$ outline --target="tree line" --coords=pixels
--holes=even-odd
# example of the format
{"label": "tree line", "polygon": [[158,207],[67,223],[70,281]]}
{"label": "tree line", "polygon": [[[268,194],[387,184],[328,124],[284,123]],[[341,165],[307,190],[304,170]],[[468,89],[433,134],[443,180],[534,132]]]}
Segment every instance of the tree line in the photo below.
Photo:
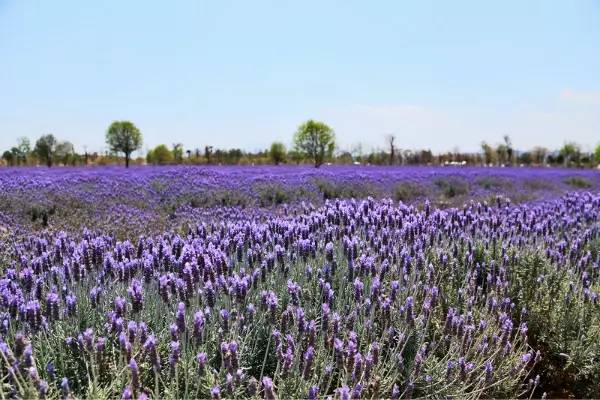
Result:
{"label": "tree line", "polygon": [[334,130],[323,122],[312,120],[301,123],[293,137],[293,146],[288,150],[282,142],[273,142],[269,148],[261,151],[249,152],[238,149],[216,149],[208,144],[202,148],[185,149],[182,143],[160,144],[148,151],[145,157],[132,158],[132,154],[142,148],[143,140],[141,131],[131,121],[114,121],[106,131],[105,140],[109,150],[105,153],[76,153],[72,142],[57,139],[53,134],[42,135],[32,146],[27,137],[18,138],[16,145],[2,154],[2,164],[9,166],[34,165],[61,166],[125,164],[127,168],[132,162],[137,165],[145,164],[156,165],[187,164],[199,165],[288,164],[311,164],[318,168],[325,163],[342,164],[398,165],[456,165],[514,166],[518,165],[582,167],[593,167],[600,164],[600,145],[591,153],[583,151],[577,143],[569,142],[555,152],[538,145],[529,151],[516,151],[508,134],[497,145],[481,142],[481,153],[465,153],[458,150],[434,155],[430,150],[417,150],[399,148],[396,135],[386,135],[386,149],[363,151],[361,145],[354,146],[350,151],[337,148]]}

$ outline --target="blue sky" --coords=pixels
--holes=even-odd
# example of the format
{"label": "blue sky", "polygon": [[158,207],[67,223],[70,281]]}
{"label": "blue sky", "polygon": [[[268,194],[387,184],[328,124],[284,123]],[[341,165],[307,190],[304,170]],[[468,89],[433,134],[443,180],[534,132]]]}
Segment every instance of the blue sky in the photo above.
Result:
{"label": "blue sky", "polygon": [[365,149],[383,147],[385,134],[395,133],[402,148],[430,148],[435,151],[478,150],[480,141],[499,142],[503,134],[510,134],[516,147],[525,149],[539,143],[553,149],[572,139],[590,148],[600,142],[600,1],[455,1],[451,2],[359,1],[177,1],[169,2],[104,0],[100,2],[68,1],[0,0],[0,150],[12,146],[18,136],[34,138],[49,132],[73,142],[78,150],[103,150],[106,127],[115,119],[129,119],[136,123],[144,135],[144,148],[180,141],[189,149],[209,144],[220,147],[265,148],[275,139],[289,143],[297,125],[308,118],[322,119],[335,129],[340,148],[349,150],[362,142]]}

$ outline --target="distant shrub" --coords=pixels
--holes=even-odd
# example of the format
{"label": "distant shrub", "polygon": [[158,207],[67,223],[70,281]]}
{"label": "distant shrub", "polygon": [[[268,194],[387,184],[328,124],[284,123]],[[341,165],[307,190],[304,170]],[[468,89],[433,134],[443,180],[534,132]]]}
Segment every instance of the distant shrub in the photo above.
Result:
{"label": "distant shrub", "polygon": [[591,188],[593,185],[591,181],[583,177],[579,176],[574,176],[572,177],[568,177],[564,182],[568,185],[576,188],[580,188],[582,189],[587,188]]}
{"label": "distant shrub", "polygon": [[336,185],[329,181],[318,179],[320,180],[315,180],[315,184],[320,192],[322,193],[324,199],[329,199],[341,197],[339,190]]}
{"label": "distant shrub", "polygon": [[434,179],[434,184],[437,188],[441,190],[442,194],[447,198],[451,198],[462,195],[465,195],[469,193],[469,187],[468,182],[461,178],[456,176],[450,176],[446,177],[439,177]]}
{"label": "distant shrub", "polygon": [[394,197],[396,201],[401,201],[405,202],[413,200],[423,196],[426,194],[425,188],[417,183],[411,182],[401,182],[395,186],[394,191]]}
{"label": "distant shrub", "polygon": [[280,184],[265,184],[259,186],[255,189],[258,194],[258,199],[261,206],[266,206],[277,205],[285,203],[288,203],[291,199],[289,192]]}
{"label": "distant shrub", "polygon": [[243,192],[232,190],[215,190],[192,196],[189,200],[190,207],[194,208],[198,208],[218,206],[223,206],[230,207],[239,206],[244,207],[248,205],[249,201],[248,197]]}
{"label": "distant shrub", "polygon": [[551,181],[544,179],[529,179],[525,181],[524,180],[524,185],[527,189],[536,190],[551,190],[555,188],[555,187]]}
{"label": "distant shrub", "polygon": [[328,180],[320,179],[316,179],[314,182],[324,199],[349,198],[365,198],[369,196],[377,196],[378,191],[374,185],[365,183],[351,182],[344,182],[336,183]]}
{"label": "distant shrub", "polygon": [[481,187],[487,190],[499,190],[509,188],[512,186],[512,182],[505,178],[501,177],[489,176],[484,176],[486,177],[481,177],[476,180],[476,183]]}
{"label": "distant shrub", "polygon": [[56,204],[46,205],[42,205],[36,204],[31,206],[26,210],[26,214],[30,217],[32,222],[40,221],[43,227],[48,226],[49,217],[56,213]]}

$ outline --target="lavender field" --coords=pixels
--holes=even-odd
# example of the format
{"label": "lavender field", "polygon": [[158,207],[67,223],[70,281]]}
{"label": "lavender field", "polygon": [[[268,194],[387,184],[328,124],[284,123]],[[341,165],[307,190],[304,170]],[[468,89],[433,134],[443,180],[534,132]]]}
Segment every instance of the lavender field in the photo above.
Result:
{"label": "lavender field", "polygon": [[536,168],[325,167],[172,167],[24,168],[3,168],[0,172],[0,371],[1,398],[262,398],[266,399],[465,398],[595,397],[600,394],[600,172],[592,170]]}

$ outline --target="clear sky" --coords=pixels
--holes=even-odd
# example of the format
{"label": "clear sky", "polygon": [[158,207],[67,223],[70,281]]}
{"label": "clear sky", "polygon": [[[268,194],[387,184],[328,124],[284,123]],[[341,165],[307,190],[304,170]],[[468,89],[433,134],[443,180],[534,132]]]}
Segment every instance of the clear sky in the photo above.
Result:
{"label": "clear sky", "polygon": [[129,119],[138,125],[144,136],[144,148],[181,141],[187,149],[208,145],[254,150],[267,147],[274,139],[289,143],[297,125],[308,118],[322,119],[335,129],[340,147],[348,150],[361,141],[365,149],[383,147],[385,134],[395,133],[402,148],[430,148],[434,151],[458,149],[465,151],[477,150],[482,139],[496,144],[504,134],[510,134],[516,147],[524,150],[538,143],[553,149],[572,139],[590,148],[600,142],[600,1],[362,1],[162,1],[0,0],[0,149],[10,148],[19,136],[27,136],[33,141],[46,132],[73,142],[78,150],[103,150],[105,131],[112,120]]}

